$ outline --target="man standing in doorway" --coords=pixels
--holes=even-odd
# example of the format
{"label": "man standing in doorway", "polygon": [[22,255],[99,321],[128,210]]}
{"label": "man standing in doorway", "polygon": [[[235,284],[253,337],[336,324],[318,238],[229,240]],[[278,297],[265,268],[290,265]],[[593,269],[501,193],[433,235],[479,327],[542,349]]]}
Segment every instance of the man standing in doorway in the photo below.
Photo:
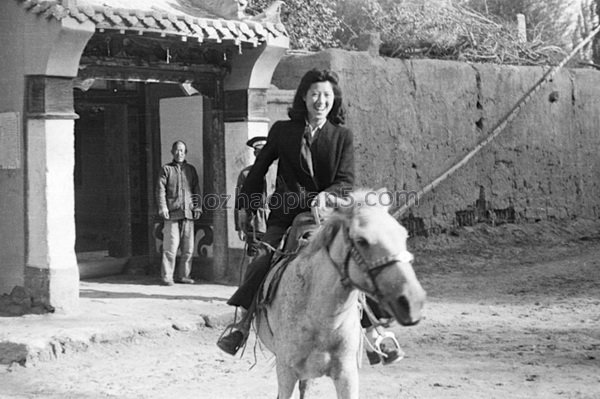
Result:
{"label": "man standing in doorway", "polygon": [[163,283],[170,286],[174,284],[175,264],[178,248],[181,252],[175,282],[186,284],[193,284],[194,280],[190,278],[194,241],[194,220],[199,218],[201,214],[201,207],[199,181],[195,167],[185,161],[187,153],[187,146],[183,141],[179,140],[173,143],[171,151],[173,161],[163,166],[159,174],[156,192],[156,198],[159,215],[164,219],[163,238],[163,249],[161,267],[161,275]]}

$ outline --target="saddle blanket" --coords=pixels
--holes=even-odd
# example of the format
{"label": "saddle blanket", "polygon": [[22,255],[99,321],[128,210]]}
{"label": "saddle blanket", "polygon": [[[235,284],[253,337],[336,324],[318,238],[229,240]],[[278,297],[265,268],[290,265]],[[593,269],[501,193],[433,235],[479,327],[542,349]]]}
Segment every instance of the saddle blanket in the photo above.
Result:
{"label": "saddle blanket", "polygon": [[295,259],[297,255],[309,242],[311,237],[318,227],[311,213],[305,212],[296,216],[292,225],[288,230],[283,240],[283,252],[274,254],[271,263],[270,269],[259,290],[258,295],[258,307],[270,305],[275,296],[278,289],[280,280],[288,265]]}

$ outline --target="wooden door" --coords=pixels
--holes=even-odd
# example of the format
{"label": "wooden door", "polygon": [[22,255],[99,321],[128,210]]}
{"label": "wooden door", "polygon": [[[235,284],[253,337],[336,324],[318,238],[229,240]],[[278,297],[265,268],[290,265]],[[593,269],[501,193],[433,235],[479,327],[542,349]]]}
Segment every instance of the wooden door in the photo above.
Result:
{"label": "wooden door", "polygon": [[105,105],[105,120],[107,184],[108,189],[106,193],[108,208],[108,223],[110,235],[108,243],[109,256],[116,257],[124,257],[131,256],[132,243],[131,238],[130,185],[128,134],[128,117],[126,104]]}

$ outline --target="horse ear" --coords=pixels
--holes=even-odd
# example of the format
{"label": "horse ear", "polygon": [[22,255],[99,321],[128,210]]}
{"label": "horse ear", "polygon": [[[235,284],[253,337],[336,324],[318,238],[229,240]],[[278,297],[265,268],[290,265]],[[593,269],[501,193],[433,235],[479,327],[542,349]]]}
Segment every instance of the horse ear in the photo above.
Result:
{"label": "horse ear", "polygon": [[381,188],[376,191],[378,202],[379,205],[383,207],[387,210],[389,211],[389,208],[393,205],[394,201],[394,196],[392,192],[390,191],[385,187],[384,187],[382,188]]}

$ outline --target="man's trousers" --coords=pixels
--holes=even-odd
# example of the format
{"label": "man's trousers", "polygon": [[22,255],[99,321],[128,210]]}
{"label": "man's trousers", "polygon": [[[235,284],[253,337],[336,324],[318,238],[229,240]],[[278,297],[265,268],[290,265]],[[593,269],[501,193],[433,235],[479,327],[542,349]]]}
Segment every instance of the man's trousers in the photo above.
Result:
{"label": "man's trousers", "polygon": [[[161,276],[164,281],[172,281],[174,277],[174,273],[177,271],[176,279],[179,280],[185,277],[189,278],[191,272],[193,251],[194,247],[194,220],[182,219],[173,221],[169,220],[164,220],[163,235],[163,250],[161,268]],[[180,259],[175,270],[178,248],[180,251]]]}

